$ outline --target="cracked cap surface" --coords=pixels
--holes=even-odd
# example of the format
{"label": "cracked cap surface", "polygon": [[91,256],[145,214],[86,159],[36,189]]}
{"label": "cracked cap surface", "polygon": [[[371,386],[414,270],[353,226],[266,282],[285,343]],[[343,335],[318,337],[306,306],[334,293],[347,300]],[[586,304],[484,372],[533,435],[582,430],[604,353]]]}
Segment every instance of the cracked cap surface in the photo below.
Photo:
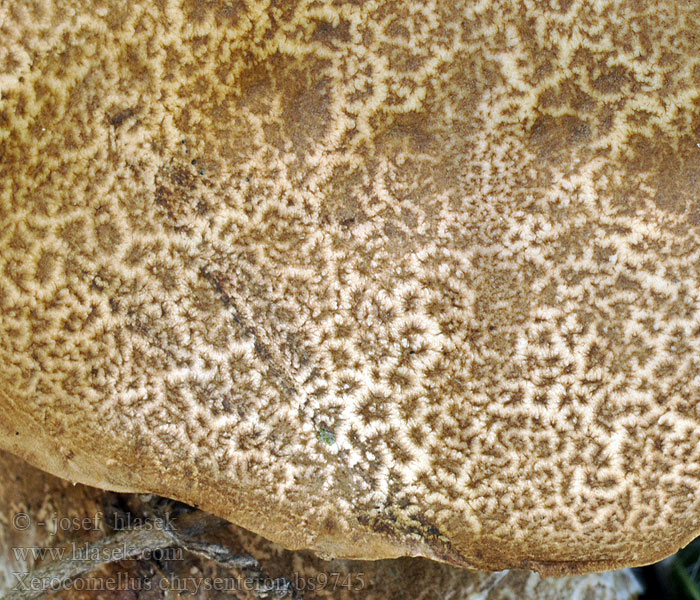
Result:
{"label": "cracked cap surface", "polygon": [[57,475],[108,489],[153,492],[200,506],[292,549],[309,548],[323,556],[366,558],[418,555],[481,568],[529,567],[548,574],[601,570],[656,561],[691,540],[700,530],[700,147],[700,7],[696,1],[634,2],[630,1],[488,2],[94,2],[0,1],[0,369],[0,445]]}

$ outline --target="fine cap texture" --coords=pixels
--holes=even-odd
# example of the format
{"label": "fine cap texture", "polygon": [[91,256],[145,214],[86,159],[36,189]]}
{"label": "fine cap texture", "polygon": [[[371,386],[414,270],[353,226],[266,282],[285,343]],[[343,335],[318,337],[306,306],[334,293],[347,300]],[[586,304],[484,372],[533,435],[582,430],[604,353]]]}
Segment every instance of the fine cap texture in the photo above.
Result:
{"label": "fine cap texture", "polygon": [[[256,557],[264,574],[263,585],[271,586],[274,581],[288,580],[302,600],[633,600],[643,590],[630,570],[547,579],[529,571],[475,572],[420,558],[405,558],[374,561],[322,560],[307,552],[292,552],[236,526],[231,525],[201,536],[202,542],[220,545],[238,554]],[[32,467],[13,455],[0,451],[0,477],[5,484],[0,489],[0,594],[40,582],[36,571],[50,561],[31,561],[31,549],[42,548],[47,558],[65,548],[64,558],[96,556],[91,550],[100,539],[116,535],[114,527],[127,531],[148,522],[139,498],[69,483]],[[154,549],[135,559],[106,564],[101,569],[85,572],[75,579],[55,588],[65,590],[54,597],[61,600],[154,600],[195,597],[211,600],[258,600],[266,595],[255,593],[255,581],[250,573],[223,568],[212,560],[172,547],[159,552]],[[124,543],[111,556],[121,557],[130,544]]]}
{"label": "fine cap texture", "polygon": [[292,549],[310,549],[322,556],[373,559],[413,554],[479,568],[528,567],[551,575],[649,563],[674,552],[700,531],[700,103],[699,4],[694,1],[428,2],[0,1],[0,446],[57,475],[112,490],[152,492],[194,504]]}

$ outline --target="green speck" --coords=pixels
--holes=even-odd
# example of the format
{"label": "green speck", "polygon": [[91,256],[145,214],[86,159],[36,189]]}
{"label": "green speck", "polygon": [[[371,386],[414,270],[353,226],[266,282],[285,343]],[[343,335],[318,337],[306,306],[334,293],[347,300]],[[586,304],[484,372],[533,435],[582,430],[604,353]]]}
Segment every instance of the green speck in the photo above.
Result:
{"label": "green speck", "polygon": [[321,428],[318,432],[318,439],[326,444],[331,445],[336,442],[336,437],[333,431],[329,430],[325,428]]}

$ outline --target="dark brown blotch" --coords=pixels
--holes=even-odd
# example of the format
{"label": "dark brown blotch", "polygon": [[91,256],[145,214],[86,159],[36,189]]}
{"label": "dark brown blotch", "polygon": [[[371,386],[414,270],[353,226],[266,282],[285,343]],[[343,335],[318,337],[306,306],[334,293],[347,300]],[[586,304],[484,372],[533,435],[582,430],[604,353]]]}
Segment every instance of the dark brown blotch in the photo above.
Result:
{"label": "dark brown blotch", "polygon": [[116,129],[120,128],[125,122],[136,114],[136,110],[133,108],[126,108],[117,111],[108,117],[109,124]]}
{"label": "dark brown blotch", "polygon": [[338,42],[345,43],[351,41],[350,30],[350,23],[344,20],[335,25],[325,21],[317,21],[312,36],[312,40],[320,42],[328,46],[332,47],[338,44]]}
{"label": "dark brown blotch", "polygon": [[556,118],[550,115],[541,115],[535,121],[529,131],[529,139],[531,146],[541,158],[553,158],[565,151],[569,151],[579,147],[588,142],[592,136],[592,130],[589,123],[573,115],[564,115]]}
{"label": "dark brown blotch", "polygon": [[616,94],[621,92],[633,79],[629,70],[625,67],[621,65],[616,65],[610,68],[605,68],[591,83],[593,89],[602,94]]}

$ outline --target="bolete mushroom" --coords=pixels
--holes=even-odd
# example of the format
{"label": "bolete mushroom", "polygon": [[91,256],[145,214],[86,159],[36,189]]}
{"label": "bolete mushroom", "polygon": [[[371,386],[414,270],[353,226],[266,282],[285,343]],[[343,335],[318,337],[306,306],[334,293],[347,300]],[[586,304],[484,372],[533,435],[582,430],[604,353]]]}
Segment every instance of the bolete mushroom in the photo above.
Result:
{"label": "bolete mushroom", "polygon": [[413,2],[210,1],[56,2],[2,0],[0,9],[0,446],[59,477],[117,491],[151,492],[199,506],[290,549],[309,549],[321,556],[372,559],[413,555],[481,569],[527,567],[545,574],[582,573],[653,562],[677,550],[700,531],[700,64],[697,2]]}

